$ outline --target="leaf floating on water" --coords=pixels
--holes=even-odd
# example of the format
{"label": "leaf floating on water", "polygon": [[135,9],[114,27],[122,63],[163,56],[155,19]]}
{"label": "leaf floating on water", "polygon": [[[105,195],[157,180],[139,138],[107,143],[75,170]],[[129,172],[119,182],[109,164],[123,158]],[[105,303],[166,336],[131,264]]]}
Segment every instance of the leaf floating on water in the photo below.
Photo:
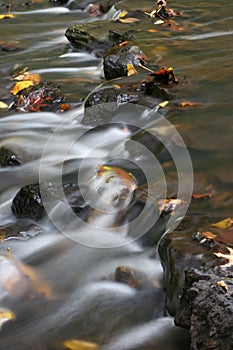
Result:
{"label": "leaf floating on water", "polygon": [[138,73],[136,69],[135,69],[133,65],[129,64],[127,64],[127,76],[129,76],[134,75]]}
{"label": "leaf floating on water", "polygon": [[155,29],[154,29],[148,29],[147,31],[151,33],[154,33],[159,31]]}
{"label": "leaf floating on water", "polygon": [[169,102],[170,101],[166,100],[162,102],[157,105],[162,108],[166,107],[169,103]]}
{"label": "leaf floating on water", "polygon": [[27,71],[27,67],[25,68],[13,76],[13,80],[16,80],[17,82],[10,92],[14,95],[16,95],[23,90],[29,87],[40,83],[41,79],[40,75],[36,74],[31,74],[31,73]]}
{"label": "leaf floating on water", "polygon": [[155,21],[154,24],[157,25],[165,23],[164,22],[164,20],[160,20],[162,19]]}
{"label": "leaf floating on water", "polygon": [[1,101],[0,102],[0,109],[7,109],[8,107],[9,106],[5,103]]}
{"label": "leaf floating on water", "polygon": [[120,177],[123,181],[127,187],[133,190],[137,188],[137,182],[133,174],[130,173],[125,170],[121,169],[121,168],[102,165],[101,164],[98,168],[96,175],[99,176],[105,176],[107,180],[111,178],[118,177]]}
{"label": "leaf floating on water", "polygon": [[131,17],[127,18],[123,19],[125,18],[119,18],[119,21],[122,23],[134,23],[139,21],[139,19]]}
{"label": "leaf floating on water", "polygon": [[179,103],[179,107],[183,108],[188,107],[198,107],[202,106],[202,104],[198,102],[186,101],[181,102]]}
{"label": "leaf floating on water", "polygon": [[67,349],[72,350],[97,350],[99,349],[99,345],[95,343],[79,340],[73,339],[68,340],[64,341],[62,345]]}
{"label": "leaf floating on water", "polygon": [[16,318],[15,314],[9,309],[8,308],[4,308],[0,307],[0,331],[4,323],[8,322],[9,321],[14,321]]}
{"label": "leaf floating on water", "polygon": [[15,18],[16,16],[12,14],[2,14],[4,15],[0,15],[0,21],[4,19]]}
{"label": "leaf floating on water", "polygon": [[229,254],[215,253],[213,254],[220,258],[224,258],[228,260],[228,263],[227,263],[219,266],[224,267],[229,267],[233,266],[233,249],[228,247],[226,248],[229,250]]}
{"label": "leaf floating on water", "polygon": [[64,112],[70,109],[71,108],[73,107],[69,104],[62,103],[64,104],[61,104],[58,110],[58,112]]}
{"label": "leaf floating on water", "polygon": [[233,220],[232,218],[229,218],[225,219],[213,224],[211,224],[211,226],[216,227],[222,229],[226,229],[230,228],[233,224]]}

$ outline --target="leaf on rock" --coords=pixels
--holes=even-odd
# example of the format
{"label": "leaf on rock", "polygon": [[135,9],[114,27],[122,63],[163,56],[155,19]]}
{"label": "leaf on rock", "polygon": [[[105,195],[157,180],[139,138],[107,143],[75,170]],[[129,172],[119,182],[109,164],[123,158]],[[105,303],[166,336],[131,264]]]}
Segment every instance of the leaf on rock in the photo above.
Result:
{"label": "leaf on rock", "polygon": [[124,10],[120,12],[119,17],[120,18],[122,18],[126,16],[128,12]]}
{"label": "leaf on rock", "polygon": [[10,92],[11,94],[16,95],[23,90],[29,87],[34,85],[33,81],[31,80],[24,80],[26,81],[21,81],[17,82]]}
{"label": "leaf on rock", "polygon": [[0,15],[0,21],[4,19],[13,18],[17,17],[16,16],[12,14],[2,14],[4,15]]}
{"label": "leaf on rock", "polygon": [[223,258],[228,260],[228,263],[221,265],[219,266],[224,267],[229,267],[233,266],[233,249],[228,247],[226,248],[229,250],[229,254],[215,253],[213,254],[220,258]]}
{"label": "leaf on rock", "polygon": [[162,102],[157,105],[162,108],[166,107],[169,103],[169,102],[170,101],[166,100]]}
{"label": "leaf on rock", "polygon": [[228,292],[228,287],[226,283],[222,280],[221,280],[217,282],[217,285],[221,287],[227,292]]}
{"label": "leaf on rock", "polygon": [[62,103],[59,108],[58,111],[59,112],[64,112],[70,109],[71,108],[73,107],[69,104]]}
{"label": "leaf on rock", "polygon": [[79,340],[73,339],[68,340],[64,341],[62,345],[66,348],[64,349],[75,350],[97,350],[99,349],[99,345],[95,343]]}
{"label": "leaf on rock", "polygon": [[134,75],[138,73],[136,69],[135,69],[133,65],[129,64],[127,64],[127,76],[129,76]]}

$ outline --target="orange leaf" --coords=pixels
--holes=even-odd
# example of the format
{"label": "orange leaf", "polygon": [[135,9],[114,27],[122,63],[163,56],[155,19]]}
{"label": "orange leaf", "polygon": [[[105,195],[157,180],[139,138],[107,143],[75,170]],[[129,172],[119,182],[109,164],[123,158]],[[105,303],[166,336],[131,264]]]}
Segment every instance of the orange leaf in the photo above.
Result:
{"label": "orange leaf", "polygon": [[148,29],[147,31],[151,33],[159,32],[155,29]]}
{"label": "orange leaf", "polygon": [[27,80],[23,81],[17,82],[10,92],[11,93],[14,95],[16,95],[23,90],[29,87],[34,85],[33,81],[29,80]]}
{"label": "orange leaf", "polygon": [[184,102],[180,102],[179,106],[183,108],[186,107],[197,107],[202,106],[202,104],[198,102],[186,101],[182,101]]}

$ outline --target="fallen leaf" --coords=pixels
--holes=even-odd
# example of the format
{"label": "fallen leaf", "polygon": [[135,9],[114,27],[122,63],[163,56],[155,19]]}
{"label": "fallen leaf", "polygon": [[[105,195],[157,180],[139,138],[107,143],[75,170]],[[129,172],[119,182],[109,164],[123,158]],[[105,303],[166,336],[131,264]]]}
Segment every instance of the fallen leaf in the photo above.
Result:
{"label": "fallen leaf", "polygon": [[215,253],[213,254],[220,258],[224,258],[228,260],[228,263],[221,265],[219,266],[224,267],[231,267],[233,264],[233,249],[228,247],[226,248],[229,250],[229,254]]}
{"label": "fallen leaf", "polygon": [[99,345],[95,343],[79,340],[73,339],[68,340],[64,341],[62,345],[67,349],[72,350],[97,350],[99,349]]}
{"label": "fallen leaf", "polygon": [[9,309],[8,308],[4,308],[0,307],[0,331],[4,323],[10,321],[14,321],[16,318],[15,314]]}
{"label": "fallen leaf", "polygon": [[8,108],[8,105],[5,103],[1,101],[0,102],[0,109],[4,109]]}
{"label": "fallen leaf", "polygon": [[125,170],[117,167],[111,166],[100,165],[96,173],[97,176],[105,176],[107,180],[108,179],[115,177],[120,177],[130,190],[135,190],[137,187],[137,181],[133,174],[128,172]]}
{"label": "fallen leaf", "polygon": [[220,281],[219,282],[218,280],[217,285],[222,287],[226,292],[228,291],[228,287],[226,283],[222,280]]}
{"label": "fallen leaf", "polygon": [[66,104],[64,103],[60,105],[58,112],[64,112],[70,109],[71,107],[71,105],[70,104]]}
{"label": "fallen leaf", "polygon": [[4,19],[13,18],[17,17],[16,16],[12,14],[3,14],[5,15],[0,15],[0,21]]}
{"label": "fallen leaf", "polygon": [[166,107],[169,103],[170,102],[166,100],[162,102],[157,105],[162,108]]}
{"label": "fallen leaf", "polygon": [[139,20],[139,19],[131,17],[127,18],[124,19],[120,18],[119,17],[119,21],[122,23],[132,23],[140,21]]}
{"label": "fallen leaf", "polygon": [[157,25],[165,23],[164,22],[164,20],[160,20],[162,19],[155,21],[154,24]]}
{"label": "fallen leaf", "polygon": [[128,12],[124,10],[120,12],[119,17],[120,18],[122,18],[126,16]]}
{"label": "fallen leaf", "polygon": [[192,198],[197,199],[203,199],[212,198],[214,194],[212,193],[193,193],[192,196]]}
{"label": "fallen leaf", "polygon": [[188,107],[198,107],[202,106],[202,104],[198,102],[186,101],[181,102],[179,103],[179,107],[183,107],[181,108]]}
{"label": "fallen leaf", "polygon": [[129,76],[134,75],[138,73],[136,69],[135,69],[133,65],[129,64],[127,64],[127,76]]}
{"label": "fallen leaf", "polygon": [[159,30],[152,29],[148,29],[147,31],[151,33],[159,32],[157,31]]}
{"label": "fallen leaf", "polygon": [[124,46],[128,44],[128,41],[126,41],[119,43],[119,45],[120,47]]}
{"label": "fallen leaf", "polygon": [[25,81],[21,81],[17,82],[10,92],[11,93],[14,95],[16,95],[23,90],[29,87],[34,85],[34,82],[31,80],[23,80]]}
{"label": "fallen leaf", "polygon": [[225,219],[213,224],[211,224],[211,226],[216,227],[222,229],[227,229],[231,227],[233,223],[233,219],[232,218],[229,218]]}

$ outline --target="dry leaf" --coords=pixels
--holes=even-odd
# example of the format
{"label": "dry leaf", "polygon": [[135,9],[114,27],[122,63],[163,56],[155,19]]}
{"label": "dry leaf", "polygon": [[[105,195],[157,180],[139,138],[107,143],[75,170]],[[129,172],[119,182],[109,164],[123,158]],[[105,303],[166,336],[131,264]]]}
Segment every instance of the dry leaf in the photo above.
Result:
{"label": "dry leaf", "polygon": [[8,108],[8,105],[5,103],[1,101],[0,102],[0,109],[4,109]]}
{"label": "dry leaf", "polygon": [[138,73],[136,69],[135,69],[133,65],[129,64],[127,64],[127,76],[130,76]]}
{"label": "dry leaf", "polygon": [[126,41],[119,43],[119,45],[120,47],[124,46],[128,44],[128,41]]}
{"label": "dry leaf", "polygon": [[162,108],[166,107],[169,103],[170,102],[166,100],[162,102],[157,105]]}
{"label": "dry leaf", "polygon": [[217,285],[222,287],[226,292],[228,291],[228,287],[226,283],[222,280],[220,281],[219,282],[218,280]]}
{"label": "dry leaf", "polygon": [[0,307],[0,331],[4,323],[10,321],[14,321],[16,318],[15,314],[9,309],[8,308],[4,308]]}
{"label": "dry leaf", "polygon": [[139,19],[131,17],[129,18],[124,18],[126,19],[119,18],[119,21],[122,23],[132,23],[140,21],[139,20]]}
{"label": "dry leaf", "polygon": [[184,101],[179,103],[179,107],[183,107],[181,108],[188,107],[198,107],[202,106],[202,104],[198,102]]}
{"label": "dry leaf", "polygon": [[228,247],[226,248],[228,249],[230,253],[229,254],[215,253],[213,254],[220,258],[224,258],[228,260],[228,263],[221,265],[219,266],[224,267],[231,267],[233,264],[233,249]]}
{"label": "dry leaf", "polygon": [[0,21],[4,19],[13,18],[17,17],[16,16],[12,14],[3,14],[5,15],[0,15]]}
{"label": "dry leaf", "polygon": [[34,85],[33,81],[29,80],[27,80],[23,81],[17,82],[10,92],[11,93],[14,95],[16,95],[23,90],[29,87]]}
{"label": "dry leaf", "polygon": [[122,18],[126,16],[128,12],[123,10],[121,13],[120,11],[119,18]]}
{"label": "dry leaf", "polygon": [[125,170],[118,167],[101,165],[98,168],[96,175],[99,176],[105,176],[107,180],[108,179],[112,177],[118,177],[122,179],[125,185],[132,191],[136,189],[137,187],[137,181],[133,174],[128,172]]}
{"label": "dry leaf", "polygon": [[64,112],[70,109],[71,108],[73,107],[69,104],[66,104],[64,103],[60,105],[58,112]]}
{"label": "dry leaf", "polygon": [[222,229],[227,229],[231,227],[233,223],[233,219],[232,218],[229,218],[225,219],[213,224],[211,224],[211,226],[216,227]]}
{"label": "dry leaf", "polygon": [[73,339],[68,340],[64,341],[62,345],[67,349],[72,350],[97,350],[99,349],[99,345],[95,343],[79,340]]}
{"label": "dry leaf", "polygon": [[155,21],[154,24],[157,25],[165,23],[164,22],[164,20],[160,20],[162,19]]}
{"label": "dry leaf", "polygon": [[159,30],[152,29],[148,29],[147,31],[151,33],[159,32],[157,31]]}

